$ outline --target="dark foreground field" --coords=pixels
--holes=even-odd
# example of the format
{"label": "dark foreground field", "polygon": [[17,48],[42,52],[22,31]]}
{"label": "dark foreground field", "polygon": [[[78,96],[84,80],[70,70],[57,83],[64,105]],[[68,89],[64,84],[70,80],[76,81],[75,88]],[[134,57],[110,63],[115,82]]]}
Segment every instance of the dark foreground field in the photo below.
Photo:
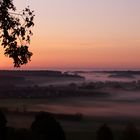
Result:
{"label": "dark foreground field", "polygon": [[[63,128],[65,132],[67,140],[95,140],[97,136],[97,131],[99,128],[99,127],[105,123],[107,123],[111,128],[113,132],[115,139],[116,140],[117,140],[121,139],[123,132],[128,123],[133,122],[135,122],[134,123],[138,130],[140,130],[140,121],[138,118],[134,120],[130,119],[132,118],[127,118],[109,117],[104,117],[100,116],[98,117],[94,117],[86,118],[86,117],[81,120],[77,121],[75,121],[59,119],[58,120]],[[13,126],[16,128],[25,128],[30,129],[31,123],[32,123],[34,119],[34,115],[20,114],[15,114],[10,113],[6,114],[8,121],[8,126]]]}
{"label": "dark foreground field", "polygon": [[[97,135],[97,133],[96,133],[100,126],[106,123],[110,126],[113,132],[115,139],[116,140],[120,140],[122,136],[122,133],[125,128],[127,124],[133,122],[139,131],[140,131],[140,118],[135,116],[114,116],[116,115],[109,116],[105,116],[96,114],[91,116],[83,115],[82,114],[82,118],[74,120],[67,118],[63,117],[57,117],[56,119],[59,121],[63,128],[65,132],[67,140],[95,140]],[[17,128],[26,128],[30,129],[31,123],[33,122],[35,115],[34,113],[30,113],[29,109],[30,109],[31,105],[32,107],[37,104],[44,104],[49,105],[54,104],[59,105],[60,103],[64,105],[69,104],[67,101],[68,100],[60,99],[62,100],[42,99],[1,99],[0,102],[0,106],[4,108],[4,107],[7,108],[12,111],[8,111],[6,114],[6,115],[8,122],[8,126],[11,126]],[[12,110],[16,110],[16,112],[12,112],[14,111]],[[71,110],[68,111],[71,112]],[[18,106],[18,110],[17,108]]]}

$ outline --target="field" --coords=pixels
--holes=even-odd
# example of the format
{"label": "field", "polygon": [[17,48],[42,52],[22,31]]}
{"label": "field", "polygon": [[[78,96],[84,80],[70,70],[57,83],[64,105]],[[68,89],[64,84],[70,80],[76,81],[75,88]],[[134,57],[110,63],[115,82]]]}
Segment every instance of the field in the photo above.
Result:
{"label": "field", "polygon": [[[139,77],[133,78],[120,78],[120,75],[117,75],[117,79],[113,77],[107,76],[111,73],[104,74],[100,76],[100,72],[95,74],[91,73],[86,81],[80,81],[74,80],[74,84],[70,79],[73,77],[66,76],[67,80],[61,79],[62,75],[58,77],[52,78],[50,81],[56,82],[58,80],[59,85],[46,85],[47,81],[45,80],[49,77],[44,77],[45,73],[39,72],[39,76],[36,76],[36,72],[33,77],[31,72],[24,72],[25,77],[21,75],[16,75],[18,76],[10,79],[12,79],[9,83],[9,78],[3,77],[1,84],[0,95],[0,108],[4,110],[8,121],[8,125],[17,128],[26,128],[30,129],[31,123],[33,122],[36,112],[45,111],[53,113],[56,118],[62,126],[66,134],[67,140],[95,140],[97,131],[104,123],[108,124],[111,128],[115,137],[115,140],[120,140],[123,131],[128,124],[131,123],[135,124],[136,128],[140,131],[140,86]],[[70,84],[65,81],[69,80]],[[92,76],[95,81],[92,81]],[[61,82],[65,83],[64,86]],[[112,80],[114,81],[107,81]]]}
{"label": "field", "polygon": [[[107,116],[103,116],[96,114],[95,115],[89,116],[83,115],[83,116],[82,120],[76,121],[66,120],[60,119],[58,120],[61,124],[66,134],[67,138],[67,140],[74,140],[78,139],[83,140],[92,140],[96,139],[96,133],[98,129],[103,123],[107,123],[112,129],[115,137],[115,139],[119,139],[120,136],[121,138],[121,134],[126,125],[130,122],[134,122],[139,130],[140,126],[140,121],[139,117],[135,118],[136,119],[129,117]],[[24,111],[28,111],[29,111],[38,105],[40,105],[41,104],[50,106],[53,105],[60,106],[58,105],[64,106],[69,105],[70,107],[71,102],[73,105],[74,101],[74,98],[68,99],[63,98],[61,99],[1,99],[0,102],[0,107],[7,108],[10,110],[17,110],[17,107],[19,112],[23,112],[22,114],[12,113],[6,113],[6,114],[8,121],[8,126],[13,126],[17,128],[30,128],[30,126],[32,122],[34,119],[34,115],[25,113],[24,115]],[[72,111],[73,110],[69,110],[70,114]],[[78,102],[78,101],[77,97],[75,100]],[[38,110],[39,112],[39,108],[35,108]],[[83,99],[79,100],[82,101],[82,100]]]}

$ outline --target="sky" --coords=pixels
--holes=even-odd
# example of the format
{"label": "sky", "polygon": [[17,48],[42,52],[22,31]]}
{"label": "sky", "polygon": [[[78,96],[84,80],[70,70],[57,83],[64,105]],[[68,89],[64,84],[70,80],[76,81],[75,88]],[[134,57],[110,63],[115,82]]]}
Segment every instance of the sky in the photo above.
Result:
{"label": "sky", "polygon": [[[29,5],[31,9],[35,10],[35,26],[33,29],[34,35],[31,40],[30,49],[34,54],[32,57],[31,62],[24,66],[19,69],[140,69],[140,62],[139,64],[140,56],[140,0],[21,0],[13,0],[16,7],[20,11],[25,7]],[[1,47],[0,54],[0,69],[13,69],[12,60],[10,60],[3,55],[3,50]]]}

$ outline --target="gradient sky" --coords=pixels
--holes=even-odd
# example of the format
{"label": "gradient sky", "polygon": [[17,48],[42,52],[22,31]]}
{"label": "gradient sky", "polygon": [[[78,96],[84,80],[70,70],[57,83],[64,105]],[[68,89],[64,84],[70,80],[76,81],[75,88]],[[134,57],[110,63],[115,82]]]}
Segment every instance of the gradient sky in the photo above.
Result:
{"label": "gradient sky", "polygon": [[[34,34],[30,47],[34,54],[31,62],[22,68],[27,69],[73,69],[86,69],[90,68],[97,69],[107,68],[118,69],[120,68],[125,69],[140,69],[140,0],[14,0],[14,3],[19,11],[25,7],[29,5],[31,9],[35,10],[35,26],[33,30]],[[13,69],[12,61],[2,55],[3,51],[1,49],[0,58],[0,68],[3,69],[9,68]]]}

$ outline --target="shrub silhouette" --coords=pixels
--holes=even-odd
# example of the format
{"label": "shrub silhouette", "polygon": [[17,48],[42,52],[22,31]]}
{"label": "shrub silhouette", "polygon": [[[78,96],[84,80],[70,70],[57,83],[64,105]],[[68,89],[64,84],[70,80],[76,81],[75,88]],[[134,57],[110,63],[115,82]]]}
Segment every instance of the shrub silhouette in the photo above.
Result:
{"label": "shrub silhouette", "polygon": [[0,140],[5,140],[6,138],[6,126],[7,120],[5,116],[1,110],[0,112]]}
{"label": "shrub silhouette", "polygon": [[14,128],[9,127],[5,126],[7,125],[7,120],[5,116],[1,110],[0,111],[0,140],[14,140],[14,131],[15,133]]}
{"label": "shrub silhouette", "polygon": [[33,139],[36,140],[65,140],[65,135],[63,130],[61,126],[60,125],[50,113],[42,112],[40,112],[40,113],[36,115],[35,119],[32,124],[31,127],[31,128],[33,135]]}
{"label": "shrub silhouette", "polygon": [[0,129],[2,129],[6,127],[7,121],[7,120],[5,116],[1,110],[0,111]]}
{"label": "shrub silhouette", "polygon": [[97,132],[97,140],[113,140],[113,134],[110,127],[108,126],[106,125],[108,124],[103,124],[99,129]]}
{"label": "shrub silhouette", "polygon": [[139,140],[140,139],[138,131],[133,123],[129,123],[126,127],[122,135],[122,140]]}

